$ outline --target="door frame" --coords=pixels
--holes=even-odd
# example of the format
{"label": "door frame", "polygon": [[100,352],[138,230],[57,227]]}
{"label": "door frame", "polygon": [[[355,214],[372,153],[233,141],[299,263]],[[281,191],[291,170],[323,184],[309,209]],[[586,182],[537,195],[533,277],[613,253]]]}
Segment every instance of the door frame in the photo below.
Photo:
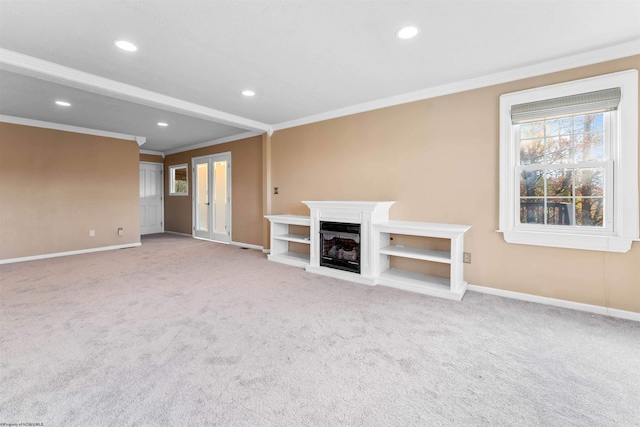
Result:
{"label": "door frame", "polygon": [[[192,199],[191,203],[192,213],[192,237],[198,239],[216,242],[226,244],[230,244],[232,235],[232,156],[230,151],[195,157],[191,158],[192,175]],[[215,161],[227,160],[227,188],[228,200],[226,212],[228,228],[227,231],[227,241],[214,240],[196,236],[196,203],[197,179],[195,169],[196,163],[204,161],[207,160],[209,165],[208,170],[209,190],[213,191],[214,185],[213,181],[214,165]],[[212,228],[214,218],[212,214],[214,212],[213,205],[211,203],[209,215],[209,236],[213,234]]]}
{"label": "door frame", "polygon": [[160,190],[161,194],[161,201],[160,199],[161,205],[161,233],[165,233],[165,220],[164,222],[165,215],[165,210],[164,179],[164,163],[156,162],[143,161],[139,161],[139,164],[152,165],[156,166],[160,166],[161,186]]}

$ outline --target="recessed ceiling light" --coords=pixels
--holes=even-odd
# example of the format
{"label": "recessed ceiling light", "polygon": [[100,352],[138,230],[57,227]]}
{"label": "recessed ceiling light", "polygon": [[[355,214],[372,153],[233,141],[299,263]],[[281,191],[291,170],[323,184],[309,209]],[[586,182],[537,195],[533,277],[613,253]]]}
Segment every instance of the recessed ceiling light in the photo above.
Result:
{"label": "recessed ceiling light", "polygon": [[64,106],[67,107],[72,105],[68,102],[64,101],[58,101],[60,100],[54,102],[56,103],[56,104],[60,106]]}
{"label": "recessed ceiling light", "polygon": [[244,90],[241,94],[247,97],[250,97],[255,96],[255,92],[251,90]]}
{"label": "recessed ceiling light", "polygon": [[408,39],[412,38],[416,36],[418,32],[418,28],[411,26],[407,26],[397,31],[396,36],[401,39]]}
{"label": "recessed ceiling light", "polygon": [[133,44],[127,41],[121,40],[119,40],[114,42],[115,45],[121,49],[127,51],[132,52],[137,51],[138,48]]}
{"label": "recessed ceiling light", "polygon": [[158,122],[157,125],[162,127],[166,127],[169,125],[165,122]]}

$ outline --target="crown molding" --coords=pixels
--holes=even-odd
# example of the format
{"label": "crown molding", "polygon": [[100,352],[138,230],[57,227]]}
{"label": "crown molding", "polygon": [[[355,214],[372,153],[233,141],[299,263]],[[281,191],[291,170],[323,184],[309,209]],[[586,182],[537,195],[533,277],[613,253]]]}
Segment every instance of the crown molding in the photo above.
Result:
{"label": "crown molding", "polygon": [[73,126],[24,118],[10,116],[4,115],[0,115],[0,122],[22,125],[27,126],[51,129],[70,132],[105,137],[125,140],[136,141],[140,147],[146,140],[146,138],[137,136],[118,133],[94,129]]}
{"label": "crown molding", "polygon": [[500,84],[527,78],[580,67],[640,54],[640,40],[634,40],[614,46],[574,55],[532,65],[443,85],[433,87],[376,100],[326,112],[272,125],[273,131],[281,130],[340,117],[388,107],[427,99]]}
{"label": "crown molding", "polygon": [[164,154],[169,155],[192,150],[206,147],[239,140],[261,135],[265,132],[258,132],[250,131],[213,140],[178,148],[165,151]]}
{"label": "crown molding", "polygon": [[164,153],[160,151],[156,151],[150,150],[141,149],[139,150],[140,154],[155,155],[162,156],[164,159],[165,155]]}
{"label": "crown molding", "polygon": [[269,125],[256,121],[175,98],[91,74],[9,50],[0,47],[0,68],[9,71],[65,85],[115,98],[218,123],[248,130],[264,132],[272,131]]}

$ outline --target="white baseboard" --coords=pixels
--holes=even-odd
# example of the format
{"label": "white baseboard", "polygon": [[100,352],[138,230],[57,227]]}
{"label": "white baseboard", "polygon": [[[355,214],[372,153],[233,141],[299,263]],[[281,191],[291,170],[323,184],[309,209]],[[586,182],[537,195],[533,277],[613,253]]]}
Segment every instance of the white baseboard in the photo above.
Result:
{"label": "white baseboard", "polygon": [[[245,243],[240,242],[230,241],[229,244],[235,246],[246,248],[259,250],[263,250],[263,247],[257,245]],[[187,237],[191,237],[200,240],[210,241],[212,240],[200,238],[189,234],[181,233],[170,231],[165,231],[165,233],[183,236]],[[214,242],[217,243],[223,243],[221,242]]]}
{"label": "white baseboard", "polygon": [[482,293],[530,302],[587,312],[640,322],[640,313],[587,304],[570,301],[551,298],[499,289],[474,285],[469,284],[466,290]]}
{"label": "white baseboard", "polygon": [[230,241],[231,246],[232,245],[241,247],[246,248],[259,250],[263,250],[263,247],[261,246],[250,244],[232,241]]}
{"label": "white baseboard", "polygon": [[270,254],[270,249],[264,249],[263,247],[262,252],[266,254]]}
{"label": "white baseboard", "polygon": [[110,246],[71,251],[45,254],[33,256],[5,259],[0,260],[0,264],[5,264],[44,259],[51,258],[74,255],[90,253],[104,251],[112,250],[129,248],[141,246],[140,242],[136,243],[126,244],[120,245]]}
{"label": "white baseboard", "polygon": [[162,233],[178,235],[188,237],[194,237],[190,234],[182,233],[171,231],[166,231],[166,230]]}

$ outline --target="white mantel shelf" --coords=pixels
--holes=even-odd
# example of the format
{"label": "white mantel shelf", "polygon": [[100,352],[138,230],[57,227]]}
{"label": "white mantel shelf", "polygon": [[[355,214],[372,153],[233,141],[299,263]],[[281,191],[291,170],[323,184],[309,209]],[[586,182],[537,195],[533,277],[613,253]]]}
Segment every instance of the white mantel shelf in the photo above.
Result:
{"label": "white mantel shelf", "polygon": [[[271,221],[271,250],[269,260],[304,268],[309,272],[369,285],[383,285],[443,298],[460,301],[466,291],[467,284],[463,279],[463,255],[464,235],[471,227],[467,225],[447,224],[389,220],[389,210],[394,201],[302,201],[310,208],[310,216],[288,215],[270,215],[264,216]],[[361,273],[358,274],[320,266],[320,244],[319,225],[320,221],[329,221],[361,224]],[[390,256],[415,259],[430,262],[448,264],[450,268],[450,278],[430,276],[409,271],[390,268]],[[451,248],[450,252],[391,245],[390,234],[399,234],[451,240]],[[289,242],[310,244],[310,255],[290,252],[288,246]],[[290,234],[289,225],[309,226],[309,235]]]}
{"label": "white mantel shelf", "polygon": [[302,203],[307,205],[311,209],[315,208],[360,211],[372,211],[380,208],[388,210],[395,202],[393,201],[302,201]]}

